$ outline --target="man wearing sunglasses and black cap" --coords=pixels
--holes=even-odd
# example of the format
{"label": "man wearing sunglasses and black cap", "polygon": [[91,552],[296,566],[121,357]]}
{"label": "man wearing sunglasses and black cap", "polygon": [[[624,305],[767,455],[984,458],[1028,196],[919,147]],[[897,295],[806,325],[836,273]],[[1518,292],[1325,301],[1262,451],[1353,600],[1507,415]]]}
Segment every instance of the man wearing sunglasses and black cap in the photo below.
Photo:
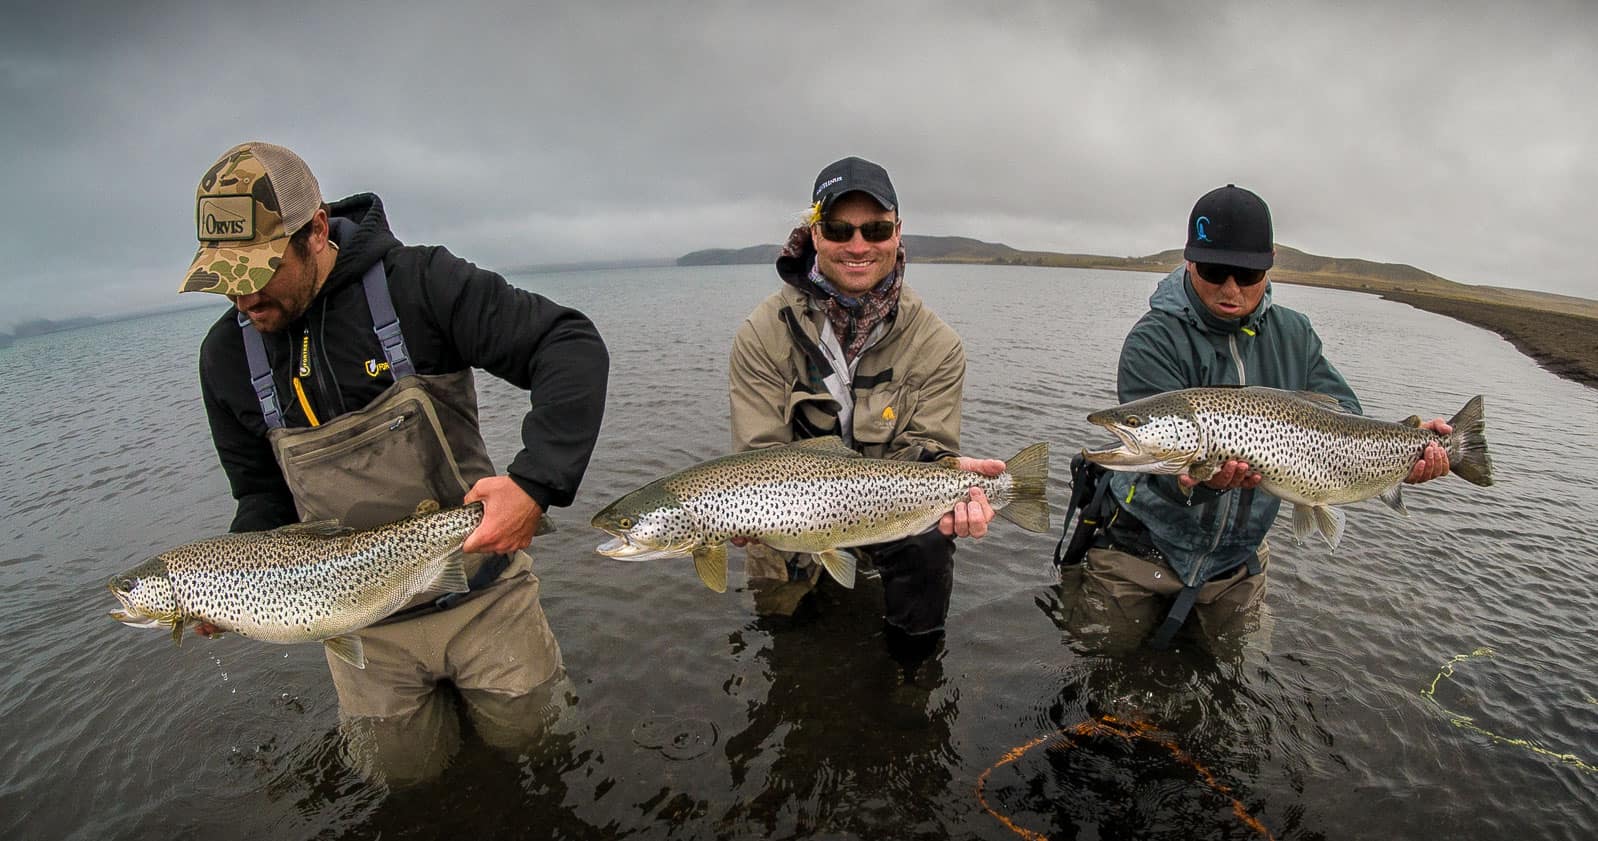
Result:
{"label": "man wearing sunglasses and black cap", "polygon": [[[839,435],[850,447],[870,457],[930,461],[958,453],[965,358],[960,338],[903,281],[905,262],[896,192],[884,167],[855,156],[828,164],[816,178],[805,224],[793,230],[775,265],[785,285],[756,308],[736,333],[730,361],[731,428],[735,450],[757,449],[820,436]],[[970,501],[957,504],[934,531],[888,544],[863,548],[882,575],[886,622],[894,633],[930,640],[943,628],[952,592],[954,537],[982,537],[995,513],[980,489],[972,488]],[[816,583],[818,567],[808,555],[794,556],[751,543],[747,569],[761,613],[789,614]],[[962,467],[995,476],[1004,469],[1003,461],[961,458]]]}
{"label": "man wearing sunglasses and black cap", "polygon": [[[1189,477],[1116,472],[1107,476],[1109,507],[1097,520],[1109,523],[1081,563],[1064,570],[1068,620],[1074,627],[1109,627],[1112,648],[1146,642],[1164,648],[1189,615],[1196,614],[1207,638],[1241,628],[1264,593],[1269,552],[1265,539],[1281,502],[1255,490],[1263,478],[1245,462],[1230,461],[1202,484]],[[1305,315],[1272,303],[1269,276],[1275,253],[1271,216],[1265,202],[1251,191],[1229,184],[1201,196],[1189,216],[1184,262],[1157,285],[1148,310],[1126,337],[1118,364],[1118,399],[1124,402],[1191,387],[1247,385],[1316,392],[1334,397],[1348,412],[1361,413],[1360,403],[1340,373],[1323,355],[1321,342]],[[1447,455],[1440,446],[1430,445],[1406,481],[1423,482],[1448,473]],[[1425,426],[1446,434],[1450,427],[1438,418]]]}

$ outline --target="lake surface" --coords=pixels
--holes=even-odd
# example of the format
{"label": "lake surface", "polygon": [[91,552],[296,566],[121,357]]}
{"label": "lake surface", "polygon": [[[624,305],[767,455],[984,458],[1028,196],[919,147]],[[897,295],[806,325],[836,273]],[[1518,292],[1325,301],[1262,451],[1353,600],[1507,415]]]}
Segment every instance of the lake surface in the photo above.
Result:
{"label": "lake surface", "polygon": [[[588,518],[606,503],[654,478],[727,451],[726,354],[738,322],[778,283],[766,266],[531,274],[512,281],[588,312],[613,353],[609,405],[600,443],[576,504],[553,512],[560,530],[534,543],[544,602],[570,672],[557,726],[533,751],[505,757],[471,740],[442,779],[403,792],[360,781],[337,759],[336,704],[320,647],[190,638],[182,644],[111,621],[105,579],[160,550],[226,529],[234,507],[210,441],[196,387],[196,347],[216,311],[186,311],[23,340],[0,352],[0,626],[5,642],[0,671],[0,836],[8,838],[974,838],[1363,839],[1590,839],[1598,836],[1598,437],[1598,391],[1553,377],[1491,332],[1366,295],[1277,285],[1275,301],[1306,312],[1373,417],[1450,416],[1473,394],[1485,394],[1497,485],[1480,489],[1454,477],[1406,491],[1407,521],[1373,499],[1353,506],[1341,548],[1293,544],[1286,516],[1277,526],[1267,607],[1238,654],[1219,657],[1196,645],[1113,658],[1092,653],[1060,627],[1052,535],[1030,534],[999,520],[986,540],[961,543],[948,636],[932,657],[907,671],[880,633],[880,585],[818,591],[816,607],[791,621],[757,618],[737,560],[727,594],[703,588],[686,560],[631,564],[599,557]],[[1066,497],[1070,453],[1107,439],[1084,416],[1114,403],[1114,361],[1157,276],[1072,270],[911,265],[907,279],[964,338],[969,358],[962,448],[970,455],[1003,458],[1040,439],[1054,444],[1051,490],[1057,522]],[[523,394],[486,376],[480,380],[486,437],[501,467],[516,450]]]}

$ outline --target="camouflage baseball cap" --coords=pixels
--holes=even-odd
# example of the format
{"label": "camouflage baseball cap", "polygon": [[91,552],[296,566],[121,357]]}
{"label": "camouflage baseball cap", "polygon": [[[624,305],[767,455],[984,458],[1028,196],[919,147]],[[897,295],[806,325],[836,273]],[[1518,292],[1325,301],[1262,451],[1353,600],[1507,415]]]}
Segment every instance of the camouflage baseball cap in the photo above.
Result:
{"label": "camouflage baseball cap", "polygon": [[178,292],[203,291],[231,295],[248,295],[264,288],[276,271],[291,235],[308,223],[323,203],[318,183],[303,160],[286,147],[260,142],[247,142],[229,149],[204,173],[196,192],[196,226],[200,247]]}

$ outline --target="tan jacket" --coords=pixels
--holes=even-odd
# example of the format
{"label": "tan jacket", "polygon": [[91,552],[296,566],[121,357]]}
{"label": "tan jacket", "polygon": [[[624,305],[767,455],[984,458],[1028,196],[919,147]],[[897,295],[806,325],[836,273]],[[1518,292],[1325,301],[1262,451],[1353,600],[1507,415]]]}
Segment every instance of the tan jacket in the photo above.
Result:
{"label": "tan jacket", "polygon": [[[883,336],[862,351],[853,381],[855,404],[852,428],[856,449],[868,456],[922,461],[958,453],[965,357],[961,340],[908,286],[902,287],[897,313]],[[735,336],[729,367],[732,443],[735,451],[763,448],[837,431],[837,405],[821,381],[827,371],[817,369],[782,314],[786,312],[812,348],[819,344],[824,313],[805,293],[786,284],[749,314]]]}

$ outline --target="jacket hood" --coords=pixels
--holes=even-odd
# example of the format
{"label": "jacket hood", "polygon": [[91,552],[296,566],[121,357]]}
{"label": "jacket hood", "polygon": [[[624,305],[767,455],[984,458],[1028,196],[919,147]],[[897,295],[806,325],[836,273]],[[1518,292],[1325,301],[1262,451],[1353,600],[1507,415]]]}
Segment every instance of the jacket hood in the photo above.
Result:
{"label": "jacket hood", "polygon": [[375,263],[381,261],[388,252],[401,244],[390,230],[380,198],[374,194],[364,193],[350,196],[332,203],[329,207],[331,238],[339,247],[339,253],[323,290],[334,289],[349,283],[358,283],[366,271]]}
{"label": "jacket hood", "polygon": [[1272,291],[1269,280],[1260,304],[1253,312],[1241,319],[1222,319],[1211,313],[1198,297],[1192,286],[1192,281],[1187,276],[1186,266],[1182,263],[1160,281],[1149,300],[1149,308],[1174,314],[1204,332],[1220,334],[1234,333],[1241,329],[1255,330],[1272,306]]}

